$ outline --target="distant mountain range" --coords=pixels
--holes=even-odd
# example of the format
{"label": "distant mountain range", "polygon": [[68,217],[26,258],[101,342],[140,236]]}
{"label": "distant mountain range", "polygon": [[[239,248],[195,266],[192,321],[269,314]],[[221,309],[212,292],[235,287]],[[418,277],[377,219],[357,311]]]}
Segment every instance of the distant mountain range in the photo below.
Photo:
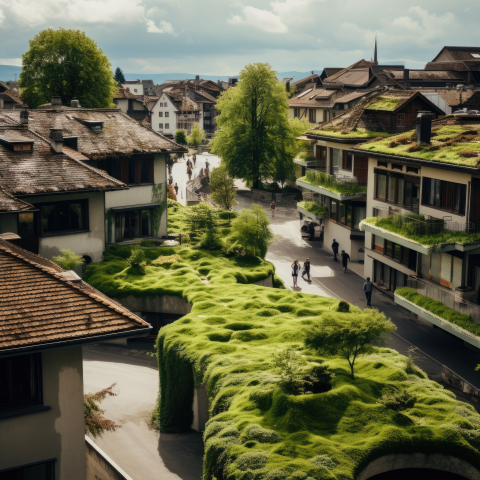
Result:
{"label": "distant mountain range", "polygon": [[[5,82],[10,80],[13,81],[16,79],[18,80],[18,77],[21,71],[21,67],[17,66],[5,65],[0,65],[0,81],[4,81]],[[16,73],[16,78],[15,76]]]}

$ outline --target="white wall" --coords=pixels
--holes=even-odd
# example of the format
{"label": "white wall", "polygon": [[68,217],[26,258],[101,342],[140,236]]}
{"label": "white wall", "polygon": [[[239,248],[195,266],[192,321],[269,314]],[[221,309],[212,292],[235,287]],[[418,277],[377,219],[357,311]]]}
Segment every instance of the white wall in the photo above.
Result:
{"label": "white wall", "polygon": [[114,102],[119,109],[124,113],[127,113],[128,109],[128,100],[126,99],[116,99]]}
{"label": "white wall", "polygon": [[46,411],[2,419],[0,431],[0,470],[56,458],[55,467],[55,479],[85,480],[86,471],[85,462],[85,445],[83,399],[83,383],[82,346],[48,350],[42,353],[43,404],[52,408]]}
{"label": "white wall", "polygon": [[143,84],[144,83],[137,83],[135,84],[124,84],[121,86],[125,89],[129,88],[130,92],[131,93],[135,95],[144,95]]}
{"label": "white wall", "polygon": [[352,231],[349,229],[326,219],[324,233],[324,249],[330,252],[332,252],[331,246],[334,238],[339,244],[339,254],[338,258],[340,258],[341,250],[345,250],[345,252],[349,254],[352,261],[359,261],[358,249],[362,246],[363,249],[363,242],[353,241],[350,238]]}
{"label": "white wall", "polygon": [[[169,135],[174,135],[176,130],[177,120],[177,115],[176,113],[178,110],[167,95],[163,93],[151,111],[151,121],[152,129]],[[169,128],[164,128],[167,123],[169,124]],[[163,116],[161,117],[159,116],[159,112],[162,112]],[[166,112],[168,112],[169,117],[165,117]],[[160,128],[160,124],[163,124],[163,128]],[[160,106],[161,103],[164,106]],[[165,104],[167,105],[165,108]]]}

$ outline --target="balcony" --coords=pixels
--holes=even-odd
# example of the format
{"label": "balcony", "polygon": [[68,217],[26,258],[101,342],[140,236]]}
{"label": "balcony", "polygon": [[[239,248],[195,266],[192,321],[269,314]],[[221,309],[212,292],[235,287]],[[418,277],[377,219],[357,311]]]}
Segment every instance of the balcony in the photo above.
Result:
{"label": "balcony", "polygon": [[468,294],[468,289],[460,288],[455,292],[449,290],[415,277],[408,277],[407,282],[407,287],[395,290],[395,302],[405,308],[464,341],[480,349],[480,306],[470,302],[464,298]]}
{"label": "balcony", "polygon": [[325,167],[310,167],[306,169],[306,175],[297,180],[297,185],[306,189],[329,197],[340,201],[352,199],[357,199],[366,195],[367,189],[367,179],[359,179],[355,177],[340,175],[336,172],[332,175],[325,172]]}
{"label": "balcony", "polygon": [[374,216],[361,221],[361,229],[423,254],[430,255],[435,249],[445,253],[452,250],[467,251],[480,247],[480,227],[471,223],[459,223],[412,213],[397,213],[388,208],[382,209],[374,209]]}

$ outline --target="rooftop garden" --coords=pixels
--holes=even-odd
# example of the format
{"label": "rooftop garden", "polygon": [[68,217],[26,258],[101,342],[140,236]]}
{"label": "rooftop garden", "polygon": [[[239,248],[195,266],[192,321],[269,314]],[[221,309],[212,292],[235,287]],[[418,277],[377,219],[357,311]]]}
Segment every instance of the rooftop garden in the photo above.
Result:
{"label": "rooftop garden", "polygon": [[395,136],[390,138],[364,144],[356,148],[377,153],[422,159],[426,160],[460,165],[470,167],[477,167],[480,160],[480,127],[475,125],[448,125],[450,126],[436,127],[432,128],[432,137],[430,145],[416,143],[415,132]]}
{"label": "rooftop garden", "polygon": [[373,309],[363,310],[336,299],[249,284],[274,272],[271,264],[253,256],[228,256],[223,250],[209,251],[196,247],[156,247],[115,246],[106,249],[104,262],[88,264],[84,279],[109,296],[171,294],[181,296],[192,305],[191,313],[161,329],[157,342],[160,383],[159,405],[153,414],[163,432],[188,432],[193,421],[192,403],[195,386],[205,385],[208,397],[210,419],[204,432],[205,448],[203,479],[258,480],[353,480],[370,461],[390,453],[432,453],[452,455],[480,468],[480,439],[475,433],[480,427],[480,417],[472,406],[457,401],[454,394],[432,381],[407,358],[390,349],[372,346],[357,360],[354,375],[346,359],[335,353],[321,353],[305,339],[305,331],[321,328],[331,329],[331,335],[351,329],[353,324],[365,329],[372,324],[389,324],[384,315]]}
{"label": "rooftop garden", "polygon": [[328,208],[320,205],[315,202],[307,201],[297,202],[297,206],[302,208],[315,215],[322,215],[328,213]]}
{"label": "rooftop garden", "polygon": [[453,244],[464,245],[475,245],[480,244],[480,234],[448,230],[444,228],[444,221],[435,219],[426,220],[424,216],[411,213],[405,215],[395,214],[386,218],[372,217],[366,218],[362,222],[409,239],[423,246],[431,246],[439,248],[443,245],[449,245]]}
{"label": "rooftop garden", "polygon": [[313,170],[308,170],[305,176],[298,179],[299,180],[331,191],[340,195],[355,195],[367,192],[367,187],[354,182],[343,182],[336,180],[334,176],[321,172]]}
{"label": "rooftop garden", "polygon": [[394,111],[399,104],[405,99],[403,98],[385,97],[379,96],[381,97],[376,98],[374,102],[364,107],[365,110],[375,110],[390,111]]}
{"label": "rooftop garden", "polygon": [[395,290],[395,294],[403,298],[441,318],[471,333],[476,336],[480,337],[480,325],[474,322],[471,315],[462,314],[446,306],[442,303],[420,294],[414,289],[406,287]]}
{"label": "rooftop garden", "polygon": [[332,137],[336,138],[355,139],[369,139],[381,137],[384,138],[391,136],[391,135],[385,132],[375,132],[363,129],[353,130],[344,129],[340,126],[330,126],[326,127],[321,127],[318,129],[309,130],[305,135],[311,136]]}

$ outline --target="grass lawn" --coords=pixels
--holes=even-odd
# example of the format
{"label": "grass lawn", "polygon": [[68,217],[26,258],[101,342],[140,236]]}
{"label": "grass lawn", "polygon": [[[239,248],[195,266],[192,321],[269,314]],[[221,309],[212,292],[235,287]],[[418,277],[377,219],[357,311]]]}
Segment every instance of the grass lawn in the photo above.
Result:
{"label": "grass lawn", "polygon": [[[391,232],[412,240],[424,246],[438,246],[454,244],[465,245],[473,245],[480,244],[480,234],[475,234],[457,231],[445,230],[435,234],[425,235],[416,234],[416,227],[413,223],[398,227],[395,223],[395,215],[387,218],[371,217],[364,219],[363,222],[371,225],[377,228]],[[422,217],[417,215],[414,217]]]}
{"label": "grass lawn", "polygon": [[447,321],[462,328],[475,335],[480,337],[480,325],[473,322],[472,316],[460,313],[446,306],[440,302],[417,293],[417,290],[406,287],[395,290],[396,294]]}
{"label": "grass lawn", "polygon": [[[414,134],[411,133],[399,135],[382,140],[358,146],[359,149],[374,152],[433,161],[454,164],[471,167],[476,167],[480,159],[480,132],[479,127],[468,125],[453,125],[441,127],[433,128],[433,135],[431,145],[416,145]],[[466,151],[468,155],[473,155],[477,152],[477,156],[464,156],[459,154]]]}
{"label": "grass lawn", "polygon": [[398,104],[405,100],[404,98],[382,97],[378,97],[374,102],[364,107],[365,110],[375,110],[390,111],[394,111]]}
{"label": "grass lawn", "polygon": [[315,215],[322,215],[328,212],[328,208],[320,205],[315,202],[304,201],[302,202],[298,202],[297,205],[298,206],[302,208]]}
{"label": "grass lawn", "polygon": [[[328,137],[342,138],[349,139],[369,139],[378,137],[382,137],[386,138],[390,136],[390,134],[383,132],[375,132],[367,130],[345,131],[340,128],[334,128],[326,130],[316,130],[316,129],[307,131],[305,134],[309,136],[313,135],[317,136]],[[344,133],[341,132],[344,131]]]}
{"label": "grass lawn", "polygon": [[299,180],[316,186],[321,187],[341,195],[354,195],[367,192],[367,186],[361,186],[355,183],[346,183],[335,181],[333,177],[324,173],[310,170],[306,172],[305,176],[298,179]]}

